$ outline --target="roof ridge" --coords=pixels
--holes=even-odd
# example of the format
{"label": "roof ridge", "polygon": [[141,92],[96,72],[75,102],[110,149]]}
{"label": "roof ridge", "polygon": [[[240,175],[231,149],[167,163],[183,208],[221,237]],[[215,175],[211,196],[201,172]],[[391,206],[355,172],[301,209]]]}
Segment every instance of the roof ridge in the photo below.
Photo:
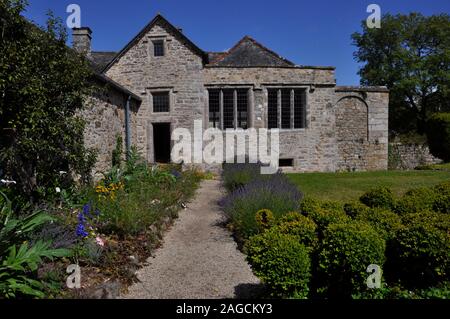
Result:
{"label": "roof ridge", "polygon": [[260,48],[276,58],[281,60],[286,63],[290,65],[295,66],[296,64],[283,57],[272,50],[268,48],[259,42],[249,35],[246,35],[240,39],[233,47],[223,53],[223,55],[214,60],[213,63],[217,63],[224,60],[224,59],[237,49],[240,45],[246,41],[249,41]]}

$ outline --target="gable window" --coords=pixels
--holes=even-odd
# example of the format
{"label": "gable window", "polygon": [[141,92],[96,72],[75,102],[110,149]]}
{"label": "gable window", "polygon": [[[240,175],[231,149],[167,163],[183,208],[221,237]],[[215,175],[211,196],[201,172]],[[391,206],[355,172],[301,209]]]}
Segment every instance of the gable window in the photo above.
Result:
{"label": "gable window", "polygon": [[248,129],[248,89],[234,89],[212,89],[208,90],[209,94],[209,126],[224,129],[234,129],[239,128]]}
{"label": "gable window", "polygon": [[268,122],[267,124],[269,129],[275,128],[288,129],[293,129],[306,128],[306,89],[298,89],[284,88],[282,89],[268,89]]}
{"label": "gable window", "polygon": [[154,41],[153,42],[154,56],[157,57],[164,56],[165,52],[164,51],[164,41],[162,40],[156,40]]}
{"label": "gable window", "polygon": [[152,93],[153,103],[153,112],[169,112],[170,108],[169,96],[169,92],[154,92],[156,93]]}

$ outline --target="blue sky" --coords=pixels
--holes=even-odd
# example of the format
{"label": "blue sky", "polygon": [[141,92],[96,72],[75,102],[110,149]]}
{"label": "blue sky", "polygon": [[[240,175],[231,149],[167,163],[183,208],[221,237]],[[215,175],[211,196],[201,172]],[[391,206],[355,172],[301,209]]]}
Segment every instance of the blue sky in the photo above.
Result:
{"label": "blue sky", "polygon": [[406,13],[414,11],[427,15],[442,13],[450,13],[450,0],[444,0],[315,0],[278,0],[274,1],[256,0],[129,0],[29,0],[30,4],[24,16],[42,25],[46,19],[46,13],[49,9],[65,20],[67,16],[66,7],[73,2],[81,6],[82,25],[90,27],[93,31],[93,49],[97,51],[118,51],[130,40],[159,12],[173,24],[182,28],[187,36],[202,49],[208,51],[222,51],[230,48],[245,35],[249,35],[284,57],[298,64],[336,66],[336,78],[339,85],[359,85],[358,65],[353,58],[355,47],[351,45],[350,35],[356,31],[360,31],[360,21],[367,19],[366,7],[372,3],[379,4],[383,13]]}

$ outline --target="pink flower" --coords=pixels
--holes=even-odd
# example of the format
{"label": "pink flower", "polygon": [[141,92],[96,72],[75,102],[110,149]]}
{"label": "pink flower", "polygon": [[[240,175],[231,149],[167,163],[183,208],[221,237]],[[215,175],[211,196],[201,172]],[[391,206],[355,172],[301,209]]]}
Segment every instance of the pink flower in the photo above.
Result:
{"label": "pink flower", "polygon": [[103,247],[105,246],[105,242],[104,241],[101,237],[97,236],[96,238],[96,242],[99,246]]}

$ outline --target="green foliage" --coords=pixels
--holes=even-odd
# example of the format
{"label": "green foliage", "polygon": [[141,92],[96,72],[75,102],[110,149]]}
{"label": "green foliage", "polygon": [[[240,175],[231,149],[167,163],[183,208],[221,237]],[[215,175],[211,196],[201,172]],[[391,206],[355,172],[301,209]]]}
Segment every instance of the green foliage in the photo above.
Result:
{"label": "green foliage", "polygon": [[321,250],[318,257],[318,268],[321,283],[325,284],[324,290],[327,291],[328,296],[343,297],[350,297],[352,293],[363,291],[367,289],[366,282],[367,274],[366,269],[371,264],[376,264],[382,267],[385,259],[385,241],[369,224],[362,222],[352,221],[354,222],[331,224],[327,227],[324,233],[324,238],[321,244]]}
{"label": "green foliage", "polygon": [[427,135],[429,148],[431,153],[435,156],[445,161],[446,162],[450,162],[450,113],[439,113],[431,116],[427,123]]}
{"label": "green foliage", "polygon": [[85,124],[79,115],[85,97],[91,90],[88,82],[91,72],[88,61],[75,53],[66,46],[67,35],[63,23],[50,15],[45,28],[38,28],[20,15],[25,11],[26,2],[21,0],[13,1],[1,0],[0,9],[2,13],[0,35],[0,150],[0,164],[5,174],[17,182],[18,188],[28,196],[39,197],[43,192],[37,189],[53,189],[57,186],[65,188],[72,183],[71,174],[58,174],[69,169],[81,176],[81,181],[88,181],[91,167],[95,159],[94,152],[85,149],[83,136]]}
{"label": "green foliage", "polygon": [[310,278],[311,263],[308,250],[303,244],[299,243],[298,238],[294,236],[283,234],[273,231],[268,231],[261,234],[251,237],[245,246],[245,250],[247,254],[247,259],[251,265],[253,270],[258,277],[272,289],[273,293],[277,296],[285,297],[306,298],[308,295],[308,285]]}
{"label": "green foliage", "polygon": [[8,198],[2,193],[0,195],[4,198],[0,213],[0,295],[9,298],[13,298],[25,295],[36,297],[44,298],[44,284],[37,280],[35,273],[38,267],[43,261],[44,258],[52,259],[55,257],[62,257],[70,255],[70,251],[65,249],[51,249],[50,242],[40,240],[30,246],[27,240],[28,236],[47,222],[53,220],[50,216],[40,212],[35,213],[26,217],[20,219],[16,219],[12,210],[12,205]]}
{"label": "green foliage", "polygon": [[448,181],[440,183],[434,187],[434,189],[438,194],[448,196],[446,195],[450,195],[450,181]]}
{"label": "green foliage", "polygon": [[404,227],[399,230],[396,235],[395,240],[391,243],[387,252],[388,262],[386,272],[390,272],[392,277],[397,276],[406,286],[415,288],[432,286],[448,279],[450,274],[450,232],[438,228],[433,221],[433,217],[420,219],[415,218]]}
{"label": "green foliage", "polygon": [[261,164],[255,163],[234,163],[232,164],[226,163],[223,164],[222,178],[224,187],[230,192],[232,192],[242,187],[255,180],[267,178],[267,176],[261,175]]}
{"label": "green foliage", "polygon": [[344,204],[344,210],[347,215],[352,218],[356,218],[359,214],[363,214],[370,211],[370,208],[360,202],[356,201],[355,201],[348,203]]}
{"label": "green foliage", "polygon": [[422,211],[431,210],[433,206],[437,199],[437,195],[435,191],[431,188],[418,188],[407,191],[401,199],[396,202],[395,206],[394,211],[399,214],[414,213]]}
{"label": "green foliage", "polygon": [[313,220],[300,214],[295,212],[292,212],[287,214],[280,219],[278,223],[271,231],[296,237],[301,243],[311,250],[317,247],[318,241],[317,226]]}
{"label": "green foliage", "polygon": [[256,222],[258,226],[260,232],[262,232],[268,229],[273,226],[275,220],[272,211],[271,211],[267,209],[263,209],[258,211],[257,211],[255,215]]}
{"label": "green foliage", "polygon": [[[126,182],[125,188],[116,190],[113,198],[105,198],[93,193],[89,194],[87,202],[92,201],[101,212],[100,217],[101,224],[100,229],[101,232],[107,234],[115,233],[121,236],[132,235],[136,235],[143,231],[147,230],[151,225],[165,216],[172,217],[176,212],[182,203],[192,196],[196,189],[200,180],[193,171],[184,171],[177,180],[175,176],[161,168],[155,166],[151,169],[132,173],[133,178]],[[121,180],[125,180],[123,176]]]}
{"label": "green foliage", "polygon": [[449,96],[450,92],[450,76],[447,67],[450,63],[450,18],[448,14],[425,16],[419,13],[411,13],[407,15],[384,15],[381,22],[382,28],[369,28],[365,22],[362,23],[362,33],[356,33],[352,34],[353,44],[357,46],[355,57],[357,62],[365,64],[359,71],[362,85],[386,86],[390,89],[389,126],[394,133],[416,132],[424,134],[428,117],[437,112],[446,112],[450,110]]}
{"label": "green foliage", "polygon": [[433,205],[433,210],[444,214],[449,214],[450,216],[450,195],[440,195],[442,196],[438,196]]}
{"label": "green foliage", "polygon": [[360,213],[354,219],[366,222],[372,226],[386,241],[394,239],[397,231],[403,227],[401,217],[389,210],[376,208]]}
{"label": "green foliage", "polygon": [[360,201],[367,206],[371,208],[383,208],[390,209],[395,206],[395,201],[393,193],[391,189],[386,187],[379,187],[369,191],[365,193],[360,197]]}
{"label": "green foliage", "polygon": [[112,153],[112,166],[115,167],[120,167],[120,166],[122,162],[123,148],[123,139],[121,135],[119,133],[116,138],[116,144],[115,148]]}

